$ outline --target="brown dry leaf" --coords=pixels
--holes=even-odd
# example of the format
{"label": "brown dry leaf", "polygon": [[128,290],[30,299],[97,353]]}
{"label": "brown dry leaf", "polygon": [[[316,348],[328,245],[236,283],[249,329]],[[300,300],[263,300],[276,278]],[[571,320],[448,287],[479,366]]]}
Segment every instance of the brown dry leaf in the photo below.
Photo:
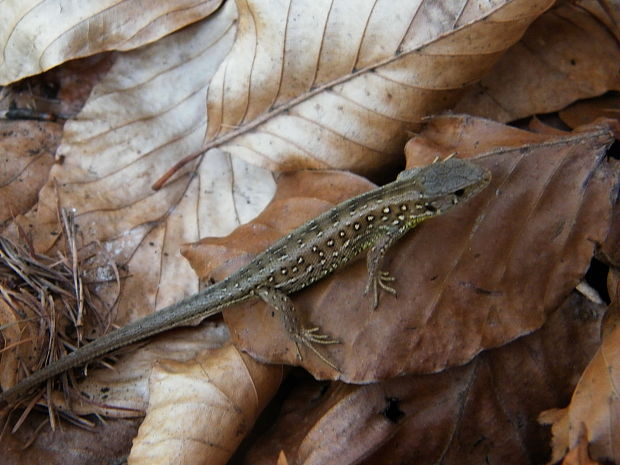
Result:
{"label": "brown dry leaf", "polygon": [[26,121],[0,121],[0,187],[0,231],[4,225],[18,215],[24,213],[36,203],[38,192],[48,179],[48,174],[54,161],[54,152],[58,144],[61,134],[61,127],[58,123]]}
{"label": "brown dry leaf", "polygon": [[128,461],[133,465],[149,465],[155,463],[168,463],[178,465],[225,464],[254,424],[259,414],[277,391],[283,376],[283,367],[262,365],[246,355],[240,353],[231,345],[213,354],[200,356],[194,361],[182,363],[178,362],[160,362],[151,375],[149,410],[136,438]]}
{"label": "brown dry leaf", "polygon": [[[409,140],[405,147],[405,153],[407,160],[407,167],[429,164],[444,153],[450,154],[455,153],[464,158],[476,157],[481,153],[494,150],[498,147],[513,147],[528,146],[534,143],[542,144],[550,139],[553,134],[547,135],[525,131],[498,123],[490,120],[464,115],[443,115],[428,119],[423,131]],[[566,135],[565,131],[560,135]]]}
{"label": "brown dry leaf", "polygon": [[[2,333],[3,347],[17,347],[11,356],[4,356],[2,359],[2,369],[0,372],[0,385],[5,386],[10,386],[15,384],[15,378],[19,368],[19,360],[34,353],[38,355],[38,350],[32,347],[32,334],[28,333],[24,334],[21,330],[19,323],[20,319],[14,310],[2,297],[0,300],[0,319],[3,323]],[[20,342],[24,340],[28,343]]]}
{"label": "brown dry leaf", "polygon": [[[493,171],[492,185],[465,205],[441,217],[426,222],[399,243],[387,257],[385,266],[397,280],[398,299],[383,294],[378,310],[373,310],[370,300],[363,292],[366,280],[366,264],[362,261],[300,293],[295,302],[315,325],[343,343],[324,350],[342,372],[338,376],[350,382],[366,382],[408,373],[433,372],[465,363],[482,350],[498,346],[541,327],[547,316],[580,281],[588,266],[596,242],[602,242],[608,232],[612,205],[609,194],[616,187],[618,166],[604,157],[606,148],[612,141],[606,128],[559,137],[532,134],[489,121],[456,117],[438,119],[427,134],[436,146],[442,144],[444,156],[455,151],[471,155],[490,146],[506,146],[476,161]],[[289,183],[296,186],[289,203],[279,196],[253,223],[240,228],[227,238],[201,241],[204,262],[226,263],[221,269],[211,269],[217,281],[241,265],[242,261],[311,216],[329,208],[341,199],[329,199],[330,193],[340,196],[339,189],[326,189],[317,203],[313,186],[320,173],[301,173],[292,174]],[[240,346],[261,359],[297,364],[296,350],[272,311],[255,301],[224,312],[232,334]],[[321,361],[309,352],[301,363],[317,377],[336,375]],[[349,175],[330,174],[329,184],[347,185]],[[230,242],[231,250],[221,250]],[[420,146],[426,151],[431,143]],[[443,132],[434,133],[439,125]]]}
{"label": "brown dry leaf", "polygon": [[206,148],[215,147],[269,169],[344,168],[366,173],[396,162],[406,138],[406,130],[416,127],[423,117],[448,107],[456,101],[461,89],[479,79],[509,46],[519,39],[530,22],[552,4],[548,1],[481,2],[471,1],[440,6],[434,2],[394,2],[384,5],[372,1],[346,0],[320,3],[284,2],[275,6],[271,0],[239,1],[239,33],[231,52],[214,77],[209,89]]}
{"label": "brown dry leaf", "polygon": [[219,7],[222,0],[192,0],[158,1],[126,0],[122,1],[98,0],[77,3],[63,0],[20,0],[3,2],[0,23],[0,84],[7,84],[31,75],[38,74],[67,61],[109,50],[130,50],[155,41],[173,32],[208,16]]}
{"label": "brown dry leaf", "polygon": [[[620,202],[617,201],[612,220],[611,228],[607,237],[601,248],[601,253],[604,258],[604,261],[616,268],[620,268]],[[611,294],[615,293],[613,289],[610,293]],[[612,286],[608,286],[608,288]]]}
{"label": "brown dry leaf", "polygon": [[558,461],[571,449],[578,446],[581,436],[582,423],[587,428],[589,441],[589,455],[595,461],[619,463],[620,459],[620,395],[620,318],[618,314],[619,309],[617,303],[611,309],[611,313],[605,324],[602,344],[583,373],[570,402],[569,406],[564,409],[543,412],[540,417],[541,423],[552,424],[553,438],[553,455],[552,462]]}
{"label": "brown dry leaf", "polygon": [[499,463],[507,465],[542,464],[548,453],[546,430],[535,421],[538,413],[548,406],[562,405],[569,398],[581,371],[598,347],[601,321],[606,307],[593,304],[574,292],[550,317],[540,330],[501,348],[482,353],[468,365],[432,375],[409,376],[360,387],[335,383],[324,396],[322,387],[312,388],[306,383],[285,402],[275,426],[266,434],[257,438],[244,463],[256,465],[272,463],[280,452],[290,465],[334,463],[334,457],[338,457],[338,464],[383,464],[406,463],[478,464]]}
{"label": "brown dry leaf", "polygon": [[62,125],[65,121],[77,115],[83,106],[94,86],[108,71],[117,55],[111,53],[107,53],[73,61],[39,75],[28,78],[1,89],[0,94],[0,116],[14,120],[53,121]]}
{"label": "brown dry leaf", "polygon": [[562,461],[562,465],[597,465],[600,463],[594,461],[589,457],[588,444],[588,437],[587,428],[582,424],[577,443],[566,455]]}
{"label": "brown dry leaf", "polygon": [[558,128],[554,125],[547,121],[545,121],[535,116],[530,118],[527,125],[527,129],[535,133],[541,134],[554,135],[561,135],[566,133],[565,128],[561,129]]}
{"label": "brown dry leaf", "polygon": [[[48,428],[39,428],[48,422],[46,413],[31,413],[32,421],[28,423],[15,434],[3,434],[0,444],[2,451],[1,465],[49,465],[53,464],[72,465],[99,465],[122,464],[129,451],[131,440],[137,433],[137,422],[133,420],[114,420],[93,425],[92,430],[65,423],[62,429],[52,430]],[[29,444],[29,448],[24,448],[24,444]]]}
{"label": "brown dry leaf", "polygon": [[[511,121],[538,113],[546,113],[559,110],[578,99],[598,96],[609,90],[620,90],[620,47],[614,33],[618,33],[618,24],[608,27],[610,9],[605,11],[594,1],[580,2],[561,2],[534,22],[521,40],[504,55],[490,72],[477,84],[473,86],[456,106],[455,111],[489,118],[499,121]],[[590,8],[585,8],[583,4],[589,4]]]}
{"label": "brown dry leaf", "polygon": [[598,98],[587,100],[577,102],[560,111],[559,115],[563,122],[570,127],[573,128],[590,123],[598,118],[612,118],[620,121],[620,95],[617,93],[612,93]]}

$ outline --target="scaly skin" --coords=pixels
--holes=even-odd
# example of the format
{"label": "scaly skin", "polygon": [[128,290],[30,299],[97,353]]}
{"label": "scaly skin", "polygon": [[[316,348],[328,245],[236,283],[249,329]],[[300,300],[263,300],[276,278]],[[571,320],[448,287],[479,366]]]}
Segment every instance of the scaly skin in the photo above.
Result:
{"label": "scaly skin", "polygon": [[337,369],[315,346],[339,342],[319,332],[319,328],[306,325],[288,295],[312,284],[337,270],[366,250],[369,274],[366,292],[371,292],[375,308],[378,303],[378,288],[395,293],[386,283],[394,279],[380,270],[383,257],[390,246],[416,225],[427,219],[441,214],[472,197],[488,185],[491,176],[487,170],[472,163],[454,158],[424,167],[403,171],[396,181],[348,200],[307,222],[275,243],[257,256],[247,265],[220,282],[209,287],[198,293],[99,338],[31,375],[0,395],[0,403],[9,403],[36,386],[73,367],[85,364],[114,350],[194,320],[211,316],[234,304],[253,298],[260,298],[276,310],[300,354],[300,345],[307,347],[332,368]]}

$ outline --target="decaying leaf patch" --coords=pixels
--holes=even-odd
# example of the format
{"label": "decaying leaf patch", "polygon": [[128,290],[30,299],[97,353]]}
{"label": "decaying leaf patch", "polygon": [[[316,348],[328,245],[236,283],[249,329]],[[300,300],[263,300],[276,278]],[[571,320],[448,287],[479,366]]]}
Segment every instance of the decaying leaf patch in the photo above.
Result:
{"label": "decaying leaf patch", "polygon": [[[473,143],[482,128],[496,133],[486,144],[503,147],[475,160],[492,171],[492,184],[477,197],[444,216],[425,222],[393,248],[384,265],[396,279],[398,298],[382,294],[379,308],[375,311],[364,291],[367,265],[361,260],[339,274],[299,293],[295,304],[308,314],[308,320],[344,343],[330,347],[330,357],[337,362],[343,380],[365,382],[408,373],[427,373],[466,363],[482,350],[499,346],[541,327],[547,317],[579,282],[588,266],[595,244],[603,242],[610,225],[612,201],[609,192],[616,191],[617,163],[604,157],[611,140],[606,128],[560,136],[535,135],[482,120],[454,117],[435,123],[453,126],[451,131],[441,131],[442,140],[434,139],[434,145],[449,141],[442,149],[444,155],[455,152],[471,155],[479,152]],[[291,182],[298,186],[294,196],[286,201],[279,196],[256,220],[224,239],[203,240],[203,260],[210,261],[209,253],[215,251],[215,259],[230,264],[214,276],[219,280],[241,264],[224,256],[220,247],[231,241],[228,257],[262,250],[267,244],[317,213],[314,201],[298,201],[319,174],[298,173]],[[263,359],[298,363],[294,347],[278,321],[260,302],[225,311],[225,318],[240,346]],[[301,364],[319,377],[331,371],[319,360],[307,353]],[[306,204],[309,214],[288,219],[291,210],[298,214]],[[259,245],[255,247],[248,245],[249,231]],[[338,198],[318,208],[322,211],[338,202]],[[347,175],[342,175],[341,185],[347,183]],[[273,225],[280,228],[280,234],[273,232]],[[310,188],[308,197],[312,198],[314,190]],[[433,144],[422,144],[422,150]]]}
{"label": "decaying leaf patch", "polygon": [[337,457],[340,464],[443,463],[448,464],[479,463],[498,463],[518,465],[540,463],[547,459],[547,433],[534,421],[540,410],[550,405],[561,405],[568,400],[581,371],[597,348],[604,306],[592,304],[575,292],[552,314],[541,329],[503,347],[485,352],[464,367],[454,368],[432,375],[408,376],[360,387],[334,383],[324,395],[320,386],[313,388],[307,384],[292,393],[284,404],[276,425],[256,442],[246,457],[246,462],[259,465],[271,463],[279,453],[285,456],[288,464],[330,463],[330,458]]}
{"label": "decaying leaf patch", "polygon": [[565,124],[572,128],[591,123],[598,118],[606,118],[619,120],[620,116],[620,96],[616,93],[611,93],[604,96],[597,98],[580,101],[558,112],[559,116]]}
{"label": "decaying leaf patch", "polygon": [[[273,193],[272,173],[240,161],[238,151],[287,155],[275,164],[280,168],[328,166],[348,167],[362,173],[395,162],[406,135],[404,128],[419,122],[422,117],[452,102],[463,86],[476,80],[550,3],[513,2],[508,6],[471,3],[437,12],[432,2],[424,2],[417,8],[405,1],[405,10],[385,18],[382,8],[372,9],[372,3],[338,2],[332,8],[292,1],[289,9],[259,1],[239,3],[239,31],[229,54],[236,27],[235,3],[228,2],[207,20],[165,38],[152,45],[119,56],[110,72],[94,89],[82,112],[66,125],[63,142],[56,155],[65,161],[50,173],[58,182],[61,205],[77,209],[77,219],[86,237],[103,241],[111,254],[128,273],[119,305],[119,324],[138,318],[199,290],[197,279],[178,252],[180,245],[207,236],[224,234],[259,213]],[[36,250],[47,250],[53,244],[56,225],[49,183],[42,189],[37,210],[18,221],[34,235]],[[157,193],[150,186],[178,159],[201,149],[206,131],[208,143],[229,153],[211,149],[199,163],[186,166]],[[322,17],[325,34],[307,20]],[[352,24],[350,11],[365,12]],[[271,66],[273,53],[281,66]],[[203,107],[208,100],[208,125]],[[251,161],[265,164],[260,156]],[[359,40],[351,42],[349,32]],[[282,43],[286,48],[271,48]]]}
{"label": "decaying leaf patch", "polygon": [[177,154],[195,151],[200,147],[206,126],[204,107],[209,80],[230,47],[234,36],[235,4],[229,3],[206,21],[165,38],[150,46],[118,56],[109,72],[94,88],[81,113],[65,125],[63,140],[56,155],[64,163],[55,165],[50,176],[57,181],[48,183],[41,191],[37,208],[18,220],[23,229],[32,234],[35,249],[45,251],[54,245],[58,228],[55,214],[57,196],[62,206],[76,209],[76,220],[86,238],[103,242],[110,255],[127,273],[119,303],[117,324],[121,324],[149,313],[198,290],[198,282],[194,273],[178,252],[180,244],[197,240],[204,235],[221,235],[254,216],[272,195],[273,181],[271,173],[232,159],[217,151],[208,153],[200,171],[194,175],[186,171],[176,180],[156,193],[149,188],[155,178],[170,165]]}
{"label": "decaying leaf patch", "polygon": [[[274,193],[273,169],[335,167],[387,177],[398,161],[404,141],[426,116],[451,105],[464,87],[478,80],[552,2],[519,1],[398,4],[337,0],[329,4],[300,2],[229,1],[211,18],[133,52],[112,54],[114,65],[92,92],[82,112],[67,124],[50,181],[41,191],[38,205],[17,221],[41,252],[57,243],[56,203],[74,209],[84,238],[100,241],[124,272],[118,324],[133,320],[197,291],[199,286],[224,277],[289,230],[338,202],[374,186],[353,174],[315,172],[285,173],[269,209],[228,237],[213,239],[258,215]],[[397,278],[398,298],[383,294],[376,312],[362,294],[367,275],[363,261],[294,298],[297,305],[326,332],[344,342],[327,350],[342,370],[342,380],[365,382],[404,374],[442,371],[437,375],[407,376],[365,387],[334,385],[319,406],[320,390],[303,397],[251,455],[251,463],[315,463],[339,457],[342,463],[438,462],[449,463],[523,463],[542,455],[542,430],[532,422],[540,409],[565,406],[580,370],[595,349],[600,307],[592,306],[592,320],[571,321],[570,303],[559,305],[583,275],[595,247],[606,235],[617,188],[618,163],[602,156],[611,139],[605,129],[566,134],[539,125],[545,134],[534,134],[471,117],[434,118],[406,148],[409,168],[455,153],[462,157],[488,156],[475,160],[493,170],[494,184],[468,205],[427,223],[392,250],[385,265]],[[167,460],[174,464],[226,461],[277,387],[281,369],[259,365],[234,351],[215,357],[211,346],[223,343],[226,335],[206,327],[174,331],[122,358],[115,371],[92,369],[79,388],[83,398],[71,406],[78,412],[130,417],[149,410],[132,455],[134,463]],[[557,108],[581,96],[601,93],[617,84],[617,43],[608,38],[619,35],[608,2],[581,2],[551,9],[515,51],[517,57],[539,57],[548,73],[540,84],[513,55],[505,57],[509,78],[524,77],[524,87],[490,74],[480,99],[482,113],[504,119]],[[0,46],[7,60],[0,67],[18,77],[97,50],[133,48],[159,38],[207,13],[217,2],[183,3],[187,9],[158,17],[158,12],[175,10],[181,2],[154,5],[112,37],[109,19],[140,4],[130,0],[94,15],[82,9],[63,10],[79,22],[58,21],[29,42],[41,12],[60,3],[46,0],[35,5],[27,2],[0,18]],[[297,363],[296,352],[273,314],[259,304],[225,311],[237,346],[262,360]],[[60,432],[35,439],[36,454],[22,455],[23,460],[92,462],[121,454],[107,443],[73,442]],[[0,321],[13,324],[2,333],[31,356],[12,309],[0,301]],[[206,147],[214,149],[179,169],[157,193],[150,188],[174,164]],[[22,214],[43,181],[38,178],[29,195],[11,194],[9,206]],[[302,364],[319,377],[337,376],[309,352]],[[577,41],[539,43],[546,32],[559,29]],[[611,263],[619,255],[612,234],[603,251]],[[18,365],[3,356],[1,384]],[[36,167],[17,160],[10,179]],[[148,388],[146,380],[154,360],[163,360],[155,369]],[[596,38],[602,53],[578,34]],[[62,452],[91,446],[95,451],[72,454]],[[10,191],[0,173],[0,194]],[[576,109],[564,120],[577,125]],[[3,448],[13,451],[16,445],[4,439]],[[64,399],[55,392],[54,403],[62,407]],[[98,11],[101,1],[83,8]]]}
{"label": "decaying leaf patch", "polygon": [[57,123],[40,122],[0,121],[0,179],[0,229],[17,215],[24,213],[36,203],[38,192],[48,179],[48,174],[54,161],[54,153],[61,135],[61,128]]}
{"label": "decaying leaf patch", "polygon": [[580,431],[576,445],[572,448],[569,451],[562,460],[562,465],[602,465],[602,464],[591,459],[589,454],[588,445],[588,434],[586,426],[583,423],[580,428]]}

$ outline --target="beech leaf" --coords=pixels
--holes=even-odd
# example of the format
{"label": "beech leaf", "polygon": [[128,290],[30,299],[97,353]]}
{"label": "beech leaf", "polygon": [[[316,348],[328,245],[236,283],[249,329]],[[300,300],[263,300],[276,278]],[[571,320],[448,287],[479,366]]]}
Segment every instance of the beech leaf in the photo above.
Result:
{"label": "beech leaf", "polygon": [[[121,325],[198,291],[198,280],[178,252],[180,245],[207,236],[224,234],[257,215],[273,194],[272,172],[242,161],[238,147],[268,147],[276,162],[267,164],[262,157],[245,157],[255,164],[275,168],[338,166],[366,172],[396,161],[407,133],[422,117],[452,103],[462,87],[478,79],[511,44],[518,40],[529,23],[549,6],[550,1],[497,3],[471,2],[438,10],[433,2],[373,9],[371,3],[342,0],[333,5],[292,2],[285,8],[259,0],[239,3],[239,30],[235,38],[235,3],[229,2],[208,19],[140,49],[119,56],[109,73],[94,89],[82,112],[65,126],[64,138],[57,155],[65,161],[51,171],[59,190],[50,182],[41,190],[38,207],[18,223],[34,237],[36,250],[47,250],[55,243],[57,199],[62,207],[76,209],[76,219],[86,239],[104,242],[114,260],[128,273],[119,302],[118,321]],[[150,186],[183,156],[211,146],[198,165],[192,163],[180,171],[158,192]],[[280,144],[276,139],[297,134],[303,138]],[[319,105],[320,123],[299,111],[315,112]],[[310,17],[322,18],[325,29],[313,27]],[[349,11],[365,12],[349,25]],[[208,103],[208,126],[204,112],[204,101]],[[253,30],[253,19],[262,27]],[[271,66],[273,57],[281,66]],[[358,39],[351,43],[349,33]]]}
{"label": "beech leaf", "polygon": [[199,356],[195,361],[187,362],[162,361],[153,371],[150,382],[150,401],[146,419],[141,425],[128,462],[135,465],[158,463],[167,463],[179,465],[225,464],[253,425],[261,411],[272,398],[279,386],[282,378],[282,367],[264,365],[239,352],[232,346],[227,346],[216,353]]}
{"label": "beech leaf", "polygon": [[120,2],[108,0],[93,0],[86,2],[75,2],[64,0],[21,0],[3,2],[0,20],[0,84],[7,84],[47,70],[67,61],[110,50],[130,50],[155,41],[209,15],[218,8],[222,0],[189,0],[157,1],[125,0]]}
{"label": "beech leaf", "polygon": [[550,6],[551,2],[477,2],[459,2],[439,8],[432,0],[415,3],[404,1],[383,5],[371,0],[345,0],[326,2],[239,0],[239,31],[231,52],[214,77],[209,89],[206,148],[216,147],[268,169],[344,168],[367,174],[387,164],[396,162],[406,138],[406,131],[415,128],[423,117],[455,104],[462,88],[478,80],[508,48],[520,38],[528,24]]}
{"label": "beech leaf", "polygon": [[[144,415],[149,401],[148,380],[154,365],[161,360],[183,363],[194,363],[196,359],[215,352],[228,343],[229,335],[227,328],[222,324],[212,323],[194,328],[183,328],[174,330],[155,338],[140,346],[138,350],[126,349],[118,362],[114,364],[114,369],[90,367],[86,378],[79,383],[76,389],[81,394],[73,399],[70,407],[73,413],[80,415],[98,414],[116,418],[140,417]],[[59,409],[66,408],[64,396],[60,393],[55,393],[54,404]]]}

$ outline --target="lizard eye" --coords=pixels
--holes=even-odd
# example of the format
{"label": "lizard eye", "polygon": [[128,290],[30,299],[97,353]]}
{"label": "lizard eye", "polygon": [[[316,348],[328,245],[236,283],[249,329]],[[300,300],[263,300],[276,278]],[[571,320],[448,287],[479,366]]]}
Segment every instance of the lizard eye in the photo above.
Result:
{"label": "lizard eye", "polygon": [[464,189],[460,189],[456,191],[455,190],[454,195],[456,195],[457,197],[461,197],[465,194],[465,190]]}

